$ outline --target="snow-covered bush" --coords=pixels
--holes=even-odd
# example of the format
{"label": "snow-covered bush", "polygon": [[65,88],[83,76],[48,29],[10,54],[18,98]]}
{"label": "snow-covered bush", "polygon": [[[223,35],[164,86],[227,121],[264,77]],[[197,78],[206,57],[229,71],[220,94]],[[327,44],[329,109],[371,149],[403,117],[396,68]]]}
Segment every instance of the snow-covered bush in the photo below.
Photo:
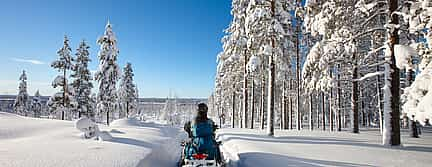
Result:
{"label": "snow-covered bush", "polygon": [[96,123],[94,122],[90,119],[86,117],[82,117],[75,122],[75,127],[82,132],[83,132],[82,136],[86,139],[91,139],[91,138],[102,141],[108,141],[112,139],[112,137],[110,133],[106,131],[100,131]]}
{"label": "snow-covered bush", "polygon": [[83,137],[88,139],[89,138],[97,137],[95,136],[99,133],[99,129],[96,123],[85,117],[83,117],[79,119],[75,122],[75,127],[79,130],[83,132]]}

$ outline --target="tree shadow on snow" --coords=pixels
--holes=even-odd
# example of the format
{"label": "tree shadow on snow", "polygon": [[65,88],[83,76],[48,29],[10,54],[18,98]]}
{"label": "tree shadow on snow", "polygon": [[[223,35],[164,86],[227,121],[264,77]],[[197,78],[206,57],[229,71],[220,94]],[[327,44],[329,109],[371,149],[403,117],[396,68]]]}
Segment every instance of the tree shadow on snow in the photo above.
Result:
{"label": "tree shadow on snow", "polygon": [[150,148],[154,147],[153,146],[152,144],[144,141],[128,138],[117,137],[113,137],[112,140],[109,141],[111,142],[125,144],[141,147]]}
{"label": "tree shadow on snow", "polygon": [[323,160],[310,159],[295,157],[276,154],[255,152],[251,152],[249,153],[243,153],[239,154],[240,160],[237,165],[241,167],[253,167],[257,166],[280,167],[321,167],[325,166],[344,167],[375,167],[367,164],[361,164],[342,162]]}
{"label": "tree shadow on snow", "polygon": [[120,131],[116,129],[112,129],[111,128],[110,133],[126,134],[125,133],[125,132]]}
{"label": "tree shadow on snow", "polygon": [[[226,141],[235,139],[248,141],[269,142],[287,143],[302,144],[312,144],[321,145],[319,144],[336,145],[357,146],[362,147],[385,148],[390,148],[384,146],[380,144],[367,143],[367,141],[350,139],[340,139],[328,137],[317,137],[297,136],[275,137],[270,137],[265,135],[247,134],[243,134],[225,133],[218,136],[221,137]],[[432,147],[416,146],[407,146],[403,147],[391,147],[391,149],[396,149],[404,151],[432,152]]]}

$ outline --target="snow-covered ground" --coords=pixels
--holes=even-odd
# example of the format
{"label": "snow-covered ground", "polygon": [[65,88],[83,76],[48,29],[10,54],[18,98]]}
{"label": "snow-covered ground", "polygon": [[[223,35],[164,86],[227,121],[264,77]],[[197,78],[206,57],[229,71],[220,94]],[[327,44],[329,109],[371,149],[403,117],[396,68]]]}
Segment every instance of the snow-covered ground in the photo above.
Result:
{"label": "snow-covered ground", "polygon": [[364,130],[359,134],[354,134],[347,132],[325,132],[318,130],[312,132],[307,130],[298,131],[294,130],[290,131],[276,131],[275,137],[269,137],[265,135],[264,131],[247,129],[223,129],[218,132],[218,138],[224,142],[223,149],[225,157],[231,159],[230,166],[249,167],[277,167],[300,166],[314,167],[329,166],[346,166],[350,167],[371,166],[416,166],[423,167],[432,165],[432,131],[424,132],[421,138],[412,138],[408,137],[408,133],[404,130],[402,138],[403,147],[393,148],[385,147],[381,145],[381,137],[378,130],[374,129]]}
{"label": "snow-covered ground", "polygon": [[[74,127],[74,122],[68,121],[28,118],[8,113],[0,112],[0,167],[41,166],[45,167],[72,166],[100,166],[109,167],[113,166],[175,167],[180,154],[180,141],[187,136],[181,129],[151,122],[143,122],[132,118],[116,120],[109,126],[99,125],[100,129],[109,132],[114,138],[110,141],[98,141],[90,139],[84,139],[80,136],[81,132]],[[381,137],[377,129],[362,129],[361,134],[354,134],[347,132],[310,131],[306,130],[298,131],[276,131],[275,137],[267,137],[264,131],[247,129],[226,129],[218,130],[218,139],[223,141],[223,149],[225,158],[229,159],[229,167],[263,167],[312,166],[312,167],[325,166],[430,166],[432,162],[432,129],[424,129],[421,138],[410,138],[404,128],[402,138],[404,146],[395,148],[381,146]]]}
{"label": "snow-covered ground", "polygon": [[113,137],[113,141],[98,141],[90,139],[83,139],[80,135],[81,132],[74,127],[74,122],[68,121],[28,118],[8,113],[0,112],[0,167],[15,167],[30,166],[34,167],[87,166],[122,167],[133,166],[161,166],[166,167],[175,166],[179,155],[180,149],[179,141],[186,137],[186,133],[179,133],[180,129],[149,122],[144,123],[134,119],[123,119],[114,121],[109,127],[101,125],[98,126],[102,130],[109,131]]}

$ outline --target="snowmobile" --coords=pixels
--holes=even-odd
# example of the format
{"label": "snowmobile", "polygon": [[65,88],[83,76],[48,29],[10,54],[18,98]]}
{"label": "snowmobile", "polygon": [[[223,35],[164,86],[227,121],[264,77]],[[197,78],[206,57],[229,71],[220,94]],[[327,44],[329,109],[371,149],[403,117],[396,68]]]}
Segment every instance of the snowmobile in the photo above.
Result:
{"label": "snowmobile", "polygon": [[194,144],[191,140],[186,140],[181,143],[182,148],[182,152],[181,157],[179,163],[179,167],[225,167],[225,162],[223,161],[223,157],[221,152],[220,151],[219,147],[221,144],[221,142],[215,142],[216,144],[216,148],[217,154],[214,154],[214,157],[210,157],[210,155],[206,153],[200,152],[199,152]]}

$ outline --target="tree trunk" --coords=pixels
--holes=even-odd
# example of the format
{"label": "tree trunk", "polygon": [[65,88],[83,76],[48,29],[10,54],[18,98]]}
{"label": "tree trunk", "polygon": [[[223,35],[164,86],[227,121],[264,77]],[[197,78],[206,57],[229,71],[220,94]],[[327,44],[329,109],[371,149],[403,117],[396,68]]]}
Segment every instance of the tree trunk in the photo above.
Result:
{"label": "tree trunk", "polygon": [[334,130],[333,123],[334,119],[333,121],[333,111],[332,104],[333,106],[332,102],[333,98],[332,88],[330,88],[330,96],[328,101],[329,103],[328,107],[329,117],[329,123],[330,131],[333,131]]}
{"label": "tree trunk", "polygon": [[[289,129],[292,130],[293,128],[293,100],[291,96],[289,96],[290,109],[289,110]],[[290,80],[290,90],[292,90],[293,80]]]}
{"label": "tree trunk", "polygon": [[[400,85],[399,70],[396,65],[396,62],[394,50],[394,45],[399,43],[398,28],[397,30],[397,26],[394,30],[389,30],[389,36],[390,43],[389,41],[390,49],[390,62],[387,66],[387,74],[386,79],[387,85],[386,85],[390,92],[385,94],[386,103],[391,103],[384,107],[385,117],[384,126],[391,129],[384,129],[383,140],[383,144],[388,145],[397,146],[401,144],[400,137],[400,121],[399,123],[400,115]],[[392,14],[397,11],[398,5],[398,0],[389,0],[389,6],[390,24],[395,25],[399,25],[399,18],[397,14]],[[390,125],[387,124],[390,123]]]}
{"label": "tree trunk", "polygon": [[61,116],[61,120],[64,120],[65,115],[65,111],[67,106],[66,105],[66,93],[67,89],[66,74],[66,67],[63,71],[63,78],[64,76],[63,81],[63,108]]}
{"label": "tree trunk", "polygon": [[[334,130],[333,125],[333,107],[332,109],[333,105],[333,90],[334,89],[330,88],[329,97],[330,95],[329,100],[329,104],[328,108],[329,114],[329,121],[330,131],[333,131]],[[333,76],[331,69],[330,71],[330,78],[332,78],[332,74]]]}
{"label": "tree trunk", "polygon": [[309,128],[312,132],[313,128],[313,93],[311,93],[309,97]]}
{"label": "tree trunk", "polygon": [[109,126],[109,114],[112,106],[110,104],[107,110],[107,114],[106,116],[107,122],[107,126]]}
{"label": "tree trunk", "polygon": [[[300,44],[300,40],[299,42],[300,35],[299,24],[296,24],[296,60],[296,69],[297,87],[297,96],[296,100],[297,108],[297,115],[296,113],[297,118],[296,127],[297,125],[297,130],[301,130],[301,124],[300,108],[301,110],[300,103],[300,85],[301,81],[300,64]],[[297,16],[296,20],[298,21],[299,19]]]}
{"label": "tree trunk", "polygon": [[251,80],[252,84],[252,88],[251,92],[252,90],[251,97],[252,95],[251,100],[252,105],[251,108],[251,124],[250,126],[252,130],[254,128],[255,118],[255,83],[254,79]]}
{"label": "tree trunk", "polygon": [[324,92],[321,92],[322,102],[322,130],[324,131],[326,130],[325,119],[326,121],[325,116],[326,116],[325,109],[325,96]]}
{"label": "tree trunk", "polygon": [[248,87],[247,70],[248,57],[245,49],[244,58],[244,67],[243,90],[243,97],[242,118],[241,117],[242,127],[244,128],[248,128],[247,122],[248,116]]}
{"label": "tree trunk", "polygon": [[[264,120],[265,116],[265,77],[266,76],[262,75],[261,86],[261,99],[260,103],[261,101],[260,109],[261,107],[260,112],[261,112],[260,115],[260,127],[263,131],[265,123],[265,118]],[[262,70],[264,66],[262,64]]]}
{"label": "tree trunk", "polygon": [[286,121],[285,116],[286,118],[285,109],[286,111],[285,104],[285,83],[283,80],[282,93],[281,108],[281,116],[280,121],[281,119],[280,123],[281,121],[280,128],[281,130],[285,129],[285,123],[286,125],[285,119]]}
{"label": "tree trunk", "polygon": [[338,102],[337,119],[337,131],[341,131],[342,127],[342,120],[341,116],[342,104],[342,100],[341,83],[340,84],[341,74],[340,73],[341,69],[340,64],[338,64],[338,70],[337,81],[338,79],[337,84],[337,98]]}
{"label": "tree trunk", "polygon": [[235,97],[236,99],[235,94],[235,90],[233,90],[232,99],[232,108],[231,123],[231,127],[234,128],[235,128]]}
{"label": "tree trunk", "polygon": [[317,99],[316,108],[316,120],[317,120],[316,124],[318,129],[320,128],[320,122],[321,124],[320,120],[320,116],[319,118],[320,114],[319,115],[320,111],[319,108],[320,110],[320,101],[319,103],[320,99],[319,94],[321,94],[317,92],[317,97],[318,95]]}
{"label": "tree trunk", "polygon": [[[359,94],[358,87],[358,81],[356,81],[358,76],[358,70],[356,65],[355,64],[353,68],[352,85],[351,105],[352,109],[351,120],[352,132],[355,133],[359,133],[359,121],[358,104],[358,98]],[[353,55],[353,60],[355,60],[355,52]]]}
{"label": "tree trunk", "polygon": [[414,115],[412,115],[412,120],[410,120],[411,133],[410,136],[415,138],[419,138],[418,128],[416,122],[414,120]]}
{"label": "tree trunk", "polygon": [[[412,116],[412,120],[409,120],[409,124],[411,125],[411,134],[410,136],[415,138],[419,138],[419,136],[416,123],[414,120],[414,116]],[[415,73],[413,69],[408,69],[406,73],[407,73],[406,76],[407,83],[406,87],[407,87],[411,86],[412,82],[413,84],[414,78]]]}
{"label": "tree trunk", "polygon": [[126,102],[126,118],[128,118],[129,112],[129,102]]}
{"label": "tree trunk", "polygon": [[[268,106],[267,131],[267,135],[272,136],[274,135],[274,95],[275,75],[275,66],[273,58],[273,52],[271,56],[269,56],[269,71],[268,69],[269,75],[269,80],[268,93],[269,91],[268,98]],[[273,0],[272,2],[272,12],[274,16],[274,14],[275,3]],[[272,41],[272,48],[275,48],[275,42],[273,38]]]}
{"label": "tree trunk", "polygon": [[[377,77],[377,81],[376,85],[377,93],[378,98],[376,99],[378,100],[377,103],[378,104],[377,109],[378,107],[379,121],[380,133],[383,134],[383,114],[381,102],[382,96],[380,84],[380,79],[381,81],[379,74]],[[379,66],[377,66],[377,73],[379,70]]]}

